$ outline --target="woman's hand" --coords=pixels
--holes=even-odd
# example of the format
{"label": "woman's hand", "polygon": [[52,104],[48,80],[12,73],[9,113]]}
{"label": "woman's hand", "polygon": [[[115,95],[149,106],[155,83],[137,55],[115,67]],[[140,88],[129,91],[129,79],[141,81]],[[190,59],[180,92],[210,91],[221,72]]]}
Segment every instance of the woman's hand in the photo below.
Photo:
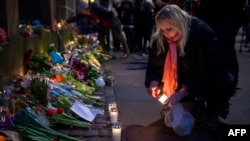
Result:
{"label": "woman's hand", "polygon": [[158,82],[156,81],[152,81],[150,84],[149,88],[148,89],[148,93],[155,98],[157,98],[159,95],[161,90],[160,89],[158,85]]}
{"label": "woman's hand", "polygon": [[188,95],[188,94],[187,90],[183,88],[183,89],[180,90],[176,92],[168,98],[167,102],[171,104],[175,104],[179,103],[182,98]]}

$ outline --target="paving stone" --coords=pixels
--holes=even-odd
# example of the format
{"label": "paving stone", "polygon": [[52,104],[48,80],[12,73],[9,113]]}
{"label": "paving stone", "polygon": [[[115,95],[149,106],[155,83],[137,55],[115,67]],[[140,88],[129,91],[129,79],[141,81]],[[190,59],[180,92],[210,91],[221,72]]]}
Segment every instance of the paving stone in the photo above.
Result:
{"label": "paving stone", "polygon": [[107,103],[111,103],[116,101],[115,97],[113,96],[106,96],[106,100],[105,98],[106,102]]}
{"label": "paving stone", "polygon": [[106,117],[96,117],[94,121],[95,124],[106,124],[107,122]]}
{"label": "paving stone", "polygon": [[105,93],[104,91],[98,91],[94,92],[94,95],[98,95],[102,96],[106,94]]}
{"label": "paving stone", "polygon": [[114,94],[114,90],[113,87],[106,87],[105,89],[105,93],[108,95],[109,94]]}
{"label": "paving stone", "polygon": [[91,127],[92,130],[100,130],[107,129],[108,125],[107,127],[107,124],[93,124]]}
{"label": "paving stone", "polygon": [[83,137],[92,137],[99,136],[99,131],[97,130],[87,130],[89,131],[85,131],[83,134]]}
{"label": "paving stone", "polygon": [[100,114],[98,114],[97,113],[96,118],[104,118],[105,120],[106,116],[104,113],[104,115]]}
{"label": "paving stone", "polygon": [[104,96],[100,96],[100,102],[104,102],[103,103],[105,102],[105,97]]}
{"label": "paving stone", "polygon": [[99,136],[104,137],[111,137],[112,135],[111,131],[112,132],[111,130],[100,130],[99,132]]}
{"label": "paving stone", "polygon": [[83,134],[87,131],[81,130],[70,130],[68,135],[70,136],[77,137],[83,136]]}
{"label": "paving stone", "polygon": [[68,135],[69,134],[69,130],[57,130],[58,132]]}
{"label": "paving stone", "polygon": [[90,139],[87,137],[78,137],[80,138],[76,138],[79,139],[81,141],[88,141]]}
{"label": "paving stone", "polygon": [[90,138],[86,141],[112,141],[112,139],[110,138],[97,137],[93,137],[91,138]]}

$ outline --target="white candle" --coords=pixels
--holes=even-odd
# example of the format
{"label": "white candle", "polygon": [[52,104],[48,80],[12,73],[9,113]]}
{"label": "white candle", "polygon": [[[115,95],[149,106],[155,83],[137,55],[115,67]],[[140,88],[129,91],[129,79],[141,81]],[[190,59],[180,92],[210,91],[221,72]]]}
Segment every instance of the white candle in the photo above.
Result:
{"label": "white candle", "polygon": [[112,108],[110,112],[110,122],[113,124],[118,122],[118,109],[116,108]]}
{"label": "white candle", "polygon": [[115,123],[117,124],[113,124],[112,127],[112,140],[115,141],[121,141],[121,135],[122,127],[120,123]]}
{"label": "white candle", "polygon": [[165,104],[168,97],[164,94],[162,95],[161,96],[158,100],[163,104]]}

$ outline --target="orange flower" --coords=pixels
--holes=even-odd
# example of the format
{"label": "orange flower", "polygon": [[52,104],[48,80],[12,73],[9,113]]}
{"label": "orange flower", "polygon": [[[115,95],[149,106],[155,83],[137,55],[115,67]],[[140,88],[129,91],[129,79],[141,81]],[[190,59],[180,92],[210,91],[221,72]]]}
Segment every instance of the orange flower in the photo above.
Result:
{"label": "orange flower", "polygon": [[53,80],[56,82],[61,82],[65,79],[64,78],[62,75],[56,74],[52,77],[52,81]]}
{"label": "orange flower", "polygon": [[0,135],[0,141],[7,141],[6,137],[2,135]]}

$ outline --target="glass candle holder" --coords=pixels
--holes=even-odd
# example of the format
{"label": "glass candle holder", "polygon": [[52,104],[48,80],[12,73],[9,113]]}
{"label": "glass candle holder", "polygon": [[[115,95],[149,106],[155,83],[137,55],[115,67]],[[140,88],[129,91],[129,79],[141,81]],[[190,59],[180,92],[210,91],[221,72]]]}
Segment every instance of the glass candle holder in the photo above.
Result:
{"label": "glass candle holder", "polygon": [[112,125],[112,140],[115,141],[121,141],[121,137],[122,127],[121,123],[118,122]]}
{"label": "glass candle holder", "polygon": [[110,113],[110,123],[113,124],[118,122],[118,108],[111,108]]}
{"label": "glass candle holder", "polygon": [[112,108],[117,108],[117,105],[114,101],[113,103],[109,103],[108,108],[109,112],[110,112]]}

